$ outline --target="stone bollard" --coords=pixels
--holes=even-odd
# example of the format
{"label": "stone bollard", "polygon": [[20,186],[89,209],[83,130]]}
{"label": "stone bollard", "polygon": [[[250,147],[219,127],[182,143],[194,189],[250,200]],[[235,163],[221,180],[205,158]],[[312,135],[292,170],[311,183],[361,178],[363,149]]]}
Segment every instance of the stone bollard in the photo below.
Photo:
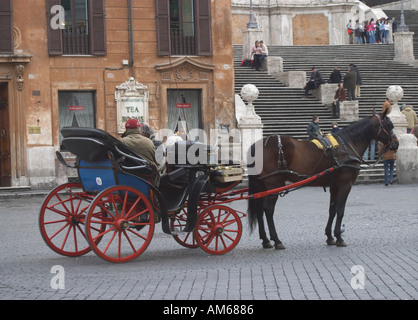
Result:
{"label": "stone bollard", "polygon": [[359,118],[359,108],[358,101],[343,101],[340,105],[340,120],[349,122],[353,121],[357,121]]}
{"label": "stone bollard", "polygon": [[275,56],[269,56],[263,60],[263,63],[265,63],[268,74],[275,76],[283,72],[283,58]]}
{"label": "stone bollard", "polygon": [[399,143],[399,148],[396,153],[397,158],[396,163],[397,177],[400,184],[407,184],[418,183],[418,152],[417,139],[414,135],[410,134],[403,134],[398,137]]}
{"label": "stone bollard", "polygon": [[259,29],[247,28],[242,31],[243,37],[243,46],[242,59],[250,59],[251,55],[251,50],[254,45],[256,40],[260,40],[261,39],[263,34],[263,30]]}
{"label": "stone bollard", "polygon": [[413,40],[414,32],[407,32],[398,32],[394,33],[394,44],[395,52],[394,61],[402,63],[410,64],[411,65],[415,63],[414,50],[414,45]]}
{"label": "stone bollard", "polygon": [[260,117],[256,113],[254,109],[253,102],[258,98],[259,92],[258,88],[254,85],[250,84],[246,84],[241,90],[240,95],[243,100],[247,102],[246,106],[245,111],[242,111],[241,115],[238,121],[238,127],[241,131],[241,136],[242,148],[241,159],[243,167],[249,163],[248,152],[250,148],[256,141],[260,141],[263,137],[263,125]]}
{"label": "stone bollard", "polygon": [[327,84],[322,84],[317,88],[313,90],[312,89],[312,94],[319,100],[327,107],[332,107],[334,100],[335,93],[339,85],[335,84],[331,84],[325,83]]}
{"label": "stone bollard", "polygon": [[392,122],[394,126],[393,130],[396,136],[398,137],[403,134],[407,134],[407,123],[405,115],[401,114],[400,108],[397,102],[402,99],[404,92],[401,86],[389,86],[387,90],[386,95],[392,103],[391,110],[388,116]]}
{"label": "stone bollard", "polygon": [[272,74],[275,78],[276,79],[281,82],[286,86],[292,88],[303,88],[306,84],[306,72],[302,71],[286,71],[288,72],[284,72],[273,74]]}

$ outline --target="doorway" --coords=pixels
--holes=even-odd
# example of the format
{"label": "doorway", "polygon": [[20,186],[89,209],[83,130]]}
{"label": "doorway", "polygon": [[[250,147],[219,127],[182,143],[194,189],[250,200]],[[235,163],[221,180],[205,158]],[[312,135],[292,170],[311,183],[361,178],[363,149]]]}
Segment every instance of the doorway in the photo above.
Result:
{"label": "doorway", "polygon": [[0,187],[11,187],[11,156],[10,141],[9,118],[9,105],[8,82],[0,82]]}
{"label": "doorway", "polygon": [[[202,129],[201,102],[201,89],[169,89],[167,93],[168,129],[178,133],[179,135],[188,134],[193,129]],[[195,137],[188,137],[189,139],[194,140]]]}

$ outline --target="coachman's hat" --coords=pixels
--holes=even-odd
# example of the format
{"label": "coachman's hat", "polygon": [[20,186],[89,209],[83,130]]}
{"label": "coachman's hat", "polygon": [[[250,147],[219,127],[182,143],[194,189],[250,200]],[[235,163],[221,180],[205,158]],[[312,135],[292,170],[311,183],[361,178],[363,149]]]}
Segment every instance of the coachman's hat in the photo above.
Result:
{"label": "coachman's hat", "polygon": [[141,124],[135,119],[130,119],[126,122],[125,127],[127,129],[135,129],[141,126]]}

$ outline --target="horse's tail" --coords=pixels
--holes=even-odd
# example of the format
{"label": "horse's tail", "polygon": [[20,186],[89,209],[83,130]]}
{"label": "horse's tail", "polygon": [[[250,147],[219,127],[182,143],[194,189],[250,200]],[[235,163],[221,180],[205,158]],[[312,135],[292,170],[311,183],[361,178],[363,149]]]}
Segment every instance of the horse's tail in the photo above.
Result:
{"label": "horse's tail", "polygon": [[[250,198],[248,202],[248,208],[247,213],[249,221],[250,230],[252,233],[257,224],[257,218],[263,214],[263,203],[264,199],[263,198],[253,199]],[[259,184],[258,177],[259,176],[253,176],[249,175],[248,178],[248,183],[249,195],[251,195],[262,191]]]}
{"label": "horse's tail", "polygon": [[[250,198],[248,201],[248,207],[247,212],[249,223],[251,233],[257,225],[257,218],[263,214],[263,204],[264,198],[252,199]],[[259,175],[249,174],[248,177],[248,194],[250,195],[258,193],[263,191],[263,190],[260,184]],[[254,150],[254,144],[250,149]]]}

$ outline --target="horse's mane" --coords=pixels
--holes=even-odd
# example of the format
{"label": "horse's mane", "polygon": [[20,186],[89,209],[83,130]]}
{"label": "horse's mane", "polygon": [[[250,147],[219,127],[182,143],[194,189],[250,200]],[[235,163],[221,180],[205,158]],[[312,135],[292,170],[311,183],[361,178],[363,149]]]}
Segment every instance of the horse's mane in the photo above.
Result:
{"label": "horse's mane", "polygon": [[374,137],[374,133],[373,126],[369,118],[364,118],[357,121],[344,128],[337,133],[338,136],[345,141],[351,140],[354,143],[362,141],[371,141]]}

